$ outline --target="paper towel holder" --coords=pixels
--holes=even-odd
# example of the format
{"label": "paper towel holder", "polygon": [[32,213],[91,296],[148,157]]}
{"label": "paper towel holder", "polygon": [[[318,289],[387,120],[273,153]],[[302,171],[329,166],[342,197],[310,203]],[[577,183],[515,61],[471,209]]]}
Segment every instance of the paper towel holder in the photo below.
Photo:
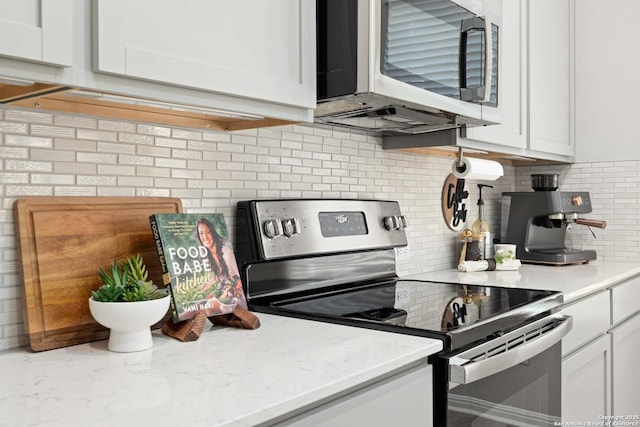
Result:
{"label": "paper towel holder", "polygon": [[461,168],[465,166],[465,165],[463,161],[463,149],[462,147],[458,147],[458,155],[456,168]]}
{"label": "paper towel holder", "polygon": [[471,158],[465,159],[463,153],[463,148],[458,146],[458,154],[457,158],[452,165],[452,173],[459,178],[464,178],[486,180],[494,181],[505,174],[502,166],[498,161],[479,158]]}
{"label": "paper towel holder", "polygon": [[459,173],[464,173],[466,169],[466,165],[463,159],[463,147],[458,147],[458,154],[457,161],[454,161],[454,166],[455,170]]}

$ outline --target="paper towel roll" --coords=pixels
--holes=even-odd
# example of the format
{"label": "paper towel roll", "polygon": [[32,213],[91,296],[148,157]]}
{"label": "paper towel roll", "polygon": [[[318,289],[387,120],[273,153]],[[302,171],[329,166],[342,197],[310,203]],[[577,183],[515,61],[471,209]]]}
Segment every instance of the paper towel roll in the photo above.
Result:
{"label": "paper towel roll", "polygon": [[452,168],[452,172],[454,176],[460,179],[465,179],[488,180],[493,181],[504,175],[504,171],[502,165],[496,161],[474,158],[463,157],[462,162],[464,162],[460,166],[457,158],[453,163]]}

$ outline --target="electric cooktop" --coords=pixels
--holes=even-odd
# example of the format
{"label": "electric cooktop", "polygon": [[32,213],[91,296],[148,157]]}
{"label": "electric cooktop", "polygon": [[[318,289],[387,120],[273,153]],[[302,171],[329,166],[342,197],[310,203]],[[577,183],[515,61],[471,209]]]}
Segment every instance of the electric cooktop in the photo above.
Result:
{"label": "electric cooktop", "polygon": [[442,339],[445,343],[445,349],[457,349],[488,337],[502,334],[532,320],[532,313],[547,314],[560,305],[562,296],[559,292],[527,289],[469,285],[413,280],[392,279],[382,282],[360,283],[350,288],[325,289],[321,294],[316,293],[284,296],[280,299],[252,300],[250,308],[260,311],[363,327]]}

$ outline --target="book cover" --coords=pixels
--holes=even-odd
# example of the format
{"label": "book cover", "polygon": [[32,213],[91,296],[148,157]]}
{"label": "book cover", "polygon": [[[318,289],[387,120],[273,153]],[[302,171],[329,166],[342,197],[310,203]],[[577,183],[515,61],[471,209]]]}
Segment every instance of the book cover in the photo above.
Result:
{"label": "book cover", "polygon": [[239,304],[246,309],[246,300],[244,295],[236,261],[223,214],[214,213],[202,214],[182,214],[156,214],[149,217],[150,223],[163,273],[163,282],[169,287],[171,295],[171,311],[175,322],[191,319],[199,312],[204,312],[207,317],[230,313]]}

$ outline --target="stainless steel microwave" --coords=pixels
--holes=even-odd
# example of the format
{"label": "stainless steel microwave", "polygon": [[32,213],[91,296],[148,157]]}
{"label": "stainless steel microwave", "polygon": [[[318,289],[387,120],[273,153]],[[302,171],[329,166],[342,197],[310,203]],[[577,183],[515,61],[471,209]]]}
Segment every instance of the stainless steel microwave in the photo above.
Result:
{"label": "stainless steel microwave", "polygon": [[316,122],[358,129],[383,135],[416,134],[466,126],[481,126],[500,122],[499,90],[501,1],[477,0],[317,0],[317,92],[318,104],[314,114]]}

